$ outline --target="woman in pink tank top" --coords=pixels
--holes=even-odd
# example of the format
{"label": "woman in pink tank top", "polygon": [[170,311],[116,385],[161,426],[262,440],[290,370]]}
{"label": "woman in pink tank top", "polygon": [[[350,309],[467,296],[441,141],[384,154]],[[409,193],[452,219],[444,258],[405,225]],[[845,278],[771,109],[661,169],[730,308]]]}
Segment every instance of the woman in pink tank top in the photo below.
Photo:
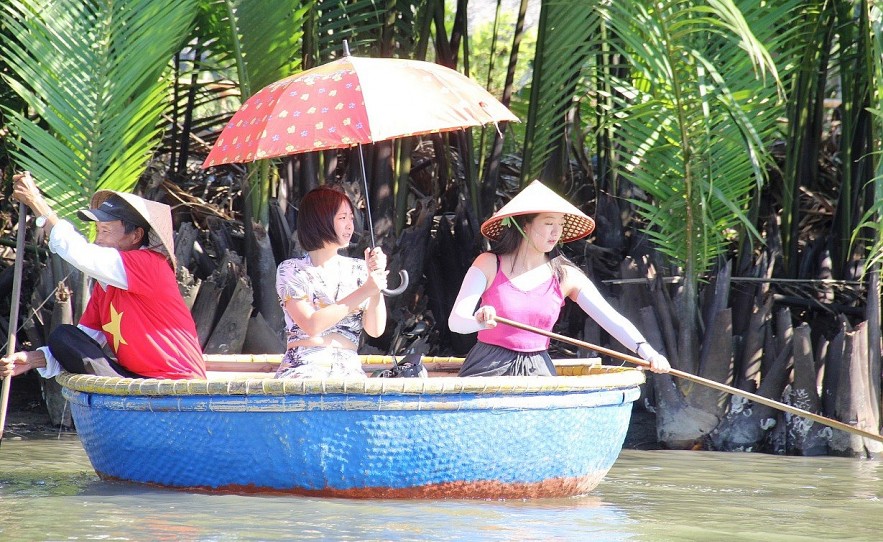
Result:
{"label": "woman in pink tank top", "polygon": [[588,236],[594,228],[594,221],[538,181],[534,181],[481,226],[482,234],[492,242],[492,251],[480,254],[466,273],[449,320],[449,326],[452,331],[464,334],[478,332],[478,342],[468,353],[459,376],[547,376],[557,374],[548,353],[549,339],[542,335],[498,324],[494,317],[498,315],[551,332],[566,297],[573,300],[617,340],[649,362],[654,372],[667,372],[670,368],[667,359],[650,346],[635,326],[615,310],[601,295],[586,275],[560,252],[558,245]]}

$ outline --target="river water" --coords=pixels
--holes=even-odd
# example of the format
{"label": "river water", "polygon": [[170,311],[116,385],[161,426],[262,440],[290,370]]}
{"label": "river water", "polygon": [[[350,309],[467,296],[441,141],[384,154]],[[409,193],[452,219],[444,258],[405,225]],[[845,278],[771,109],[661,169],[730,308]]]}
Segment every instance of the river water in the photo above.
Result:
{"label": "river water", "polygon": [[519,501],[383,501],[198,494],[99,480],[75,435],[65,434],[56,439],[3,440],[0,450],[0,541],[92,540],[177,541],[304,540],[586,540],[609,541],[742,540],[883,540],[883,467],[879,461],[842,458],[803,458],[733,453],[624,450],[606,478],[592,494],[578,498]]}

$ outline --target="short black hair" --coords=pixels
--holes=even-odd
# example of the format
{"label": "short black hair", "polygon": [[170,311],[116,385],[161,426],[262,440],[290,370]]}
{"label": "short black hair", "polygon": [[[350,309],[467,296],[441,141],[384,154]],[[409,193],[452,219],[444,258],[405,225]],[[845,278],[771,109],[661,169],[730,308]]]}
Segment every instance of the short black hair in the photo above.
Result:
{"label": "short black hair", "polygon": [[120,220],[124,228],[124,233],[129,234],[133,232],[138,228],[141,228],[144,232],[142,237],[140,246],[145,247],[150,246],[149,239],[149,235],[150,229],[149,227],[145,229],[142,225],[135,224],[126,220]]}
{"label": "short black hair", "polygon": [[334,228],[334,218],[342,202],[347,202],[351,211],[355,214],[354,207],[347,194],[337,189],[324,186],[309,191],[301,200],[297,217],[297,236],[302,249],[309,252],[320,249],[327,243],[337,242],[337,235]]}

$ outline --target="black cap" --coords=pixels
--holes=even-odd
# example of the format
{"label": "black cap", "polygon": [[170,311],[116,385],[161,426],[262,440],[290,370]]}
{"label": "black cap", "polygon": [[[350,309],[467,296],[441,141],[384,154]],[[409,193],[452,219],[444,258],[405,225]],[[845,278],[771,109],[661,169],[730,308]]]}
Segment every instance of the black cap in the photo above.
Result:
{"label": "black cap", "polygon": [[124,221],[144,229],[145,233],[149,231],[150,226],[144,218],[121,197],[115,194],[111,194],[98,208],[90,209],[86,209],[78,211],[78,216],[83,220],[98,222]]}

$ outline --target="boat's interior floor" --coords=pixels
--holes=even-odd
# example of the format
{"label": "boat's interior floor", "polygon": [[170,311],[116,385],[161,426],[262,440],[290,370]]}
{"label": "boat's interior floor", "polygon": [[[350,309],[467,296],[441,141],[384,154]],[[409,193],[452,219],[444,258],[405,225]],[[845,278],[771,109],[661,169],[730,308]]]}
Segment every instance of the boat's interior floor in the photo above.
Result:
{"label": "boat's interior floor", "polygon": [[[214,360],[207,358],[207,375],[209,380],[243,380],[273,378],[279,361],[263,359],[259,361],[242,361]],[[462,358],[446,358],[442,361],[437,361],[433,359],[424,362],[428,372],[428,377],[456,377],[462,364]],[[581,368],[601,366],[601,358],[574,358],[572,359],[558,359],[552,360],[561,375],[582,374]],[[382,363],[363,363],[363,369],[369,377],[382,370],[391,368],[392,364],[388,362]]]}

